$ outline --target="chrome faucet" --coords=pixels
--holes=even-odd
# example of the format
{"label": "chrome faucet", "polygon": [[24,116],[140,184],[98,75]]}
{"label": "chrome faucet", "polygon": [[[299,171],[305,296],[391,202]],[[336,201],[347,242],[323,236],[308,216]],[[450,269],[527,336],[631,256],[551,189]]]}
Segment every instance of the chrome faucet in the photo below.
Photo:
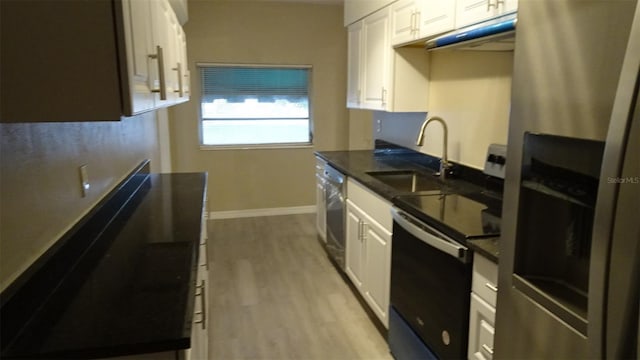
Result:
{"label": "chrome faucet", "polygon": [[441,123],[443,130],[443,145],[442,158],[440,162],[440,167],[439,171],[436,175],[440,177],[440,179],[444,181],[446,178],[446,173],[450,166],[448,162],[447,152],[448,142],[448,130],[447,126],[445,122],[442,118],[435,116],[426,119],[424,123],[422,124],[416,143],[417,146],[422,146],[424,139],[424,133],[427,127],[431,122],[435,121]]}

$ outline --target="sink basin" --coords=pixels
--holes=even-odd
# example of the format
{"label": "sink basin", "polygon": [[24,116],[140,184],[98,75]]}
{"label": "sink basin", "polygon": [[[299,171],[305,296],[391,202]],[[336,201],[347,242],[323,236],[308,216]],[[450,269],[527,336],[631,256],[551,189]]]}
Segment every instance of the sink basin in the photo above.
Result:
{"label": "sink basin", "polygon": [[428,192],[441,193],[446,187],[435,178],[428,175],[424,175],[411,170],[400,170],[398,171],[381,171],[367,172],[367,174],[400,192],[407,193]]}

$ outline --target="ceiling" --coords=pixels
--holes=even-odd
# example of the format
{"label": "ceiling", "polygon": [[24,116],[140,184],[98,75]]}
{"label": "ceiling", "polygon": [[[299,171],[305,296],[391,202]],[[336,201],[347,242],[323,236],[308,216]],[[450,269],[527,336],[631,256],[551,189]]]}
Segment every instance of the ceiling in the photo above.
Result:
{"label": "ceiling", "polygon": [[344,0],[187,0],[190,2],[202,1],[213,2],[283,2],[300,3],[323,4],[329,4],[333,5],[338,4],[343,4]]}

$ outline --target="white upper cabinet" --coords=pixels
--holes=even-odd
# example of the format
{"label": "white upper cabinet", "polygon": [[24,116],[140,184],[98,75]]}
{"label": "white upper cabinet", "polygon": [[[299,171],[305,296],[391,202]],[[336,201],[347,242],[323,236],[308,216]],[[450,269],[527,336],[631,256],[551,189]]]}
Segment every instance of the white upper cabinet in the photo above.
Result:
{"label": "white upper cabinet", "polygon": [[424,39],[438,35],[445,32],[454,30],[455,26],[456,2],[452,0],[422,0],[419,2],[420,6],[418,12],[417,21],[420,33],[419,38]]}
{"label": "white upper cabinet", "polygon": [[169,0],[170,4],[173,9],[180,24],[183,25],[188,21],[188,7],[187,0]]}
{"label": "white upper cabinet", "polygon": [[390,41],[392,34],[391,22],[392,7],[387,7],[368,16],[362,20],[348,27],[348,70],[347,93],[347,107],[374,110],[404,112],[413,111],[427,111],[429,54],[421,48],[409,48],[393,49]]}
{"label": "white upper cabinet", "polygon": [[411,42],[419,38],[419,32],[417,20],[418,12],[418,0],[399,0],[391,5],[391,43],[393,46]]}
{"label": "white upper cabinet", "polygon": [[367,17],[363,21],[363,56],[364,60],[362,63],[363,72],[362,84],[363,108],[374,110],[385,110],[387,105],[390,81],[389,66],[391,51],[389,40],[390,9],[387,7]]}
{"label": "white upper cabinet", "polygon": [[126,48],[128,78],[129,80],[129,91],[131,95],[131,109],[132,113],[138,113],[150,110],[154,108],[154,96],[152,92],[152,60],[148,55],[155,52],[152,39],[152,32],[150,2],[149,0],[123,0],[122,4],[123,8],[124,28]]}
{"label": "white upper cabinet", "polygon": [[362,32],[363,24],[361,21],[348,26],[348,55],[347,66],[348,70],[347,87],[347,108],[360,108],[362,100],[361,95],[361,86],[360,81],[361,77],[362,51],[363,46],[362,39]]}
{"label": "white upper cabinet", "polygon": [[[0,70],[0,122],[38,122],[111,121],[185,101],[184,92],[189,89],[186,55],[186,39],[174,12],[167,0],[114,0],[104,1],[2,1],[0,10],[2,66]],[[51,14],[65,14],[64,21]]]}
{"label": "white upper cabinet", "polygon": [[379,10],[389,5],[396,0],[344,0],[344,26],[350,25]]}
{"label": "white upper cabinet", "polygon": [[391,45],[397,46],[422,40],[454,29],[455,23],[455,1],[447,0],[401,0],[391,4],[391,28],[392,32],[391,39]]}
{"label": "white upper cabinet", "polygon": [[459,28],[483,21],[509,13],[513,12],[517,10],[517,0],[457,0],[456,21],[456,27]]}
{"label": "white upper cabinet", "polygon": [[177,39],[178,43],[177,47],[178,51],[178,62],[177,67],[181,70],[179,70],[177,75],[179,80],[178,102],[187,102],[190,98],[190,71],[188,67],[187,56],[187,46],[186,35],[180,26],[178,29],[178,35]]}

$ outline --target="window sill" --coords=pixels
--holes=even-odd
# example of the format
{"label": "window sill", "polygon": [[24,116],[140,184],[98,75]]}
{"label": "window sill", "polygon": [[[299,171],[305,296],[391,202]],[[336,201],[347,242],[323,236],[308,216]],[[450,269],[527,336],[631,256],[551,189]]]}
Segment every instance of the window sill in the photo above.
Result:
{"label": "window sill", "polygon": [[249,150],[271,150],[294,149],[311,149],[315,146],[311,143],[303,143],[299,144],[275,144],[253,145],[200,145],[200,151],[226,151]]}

